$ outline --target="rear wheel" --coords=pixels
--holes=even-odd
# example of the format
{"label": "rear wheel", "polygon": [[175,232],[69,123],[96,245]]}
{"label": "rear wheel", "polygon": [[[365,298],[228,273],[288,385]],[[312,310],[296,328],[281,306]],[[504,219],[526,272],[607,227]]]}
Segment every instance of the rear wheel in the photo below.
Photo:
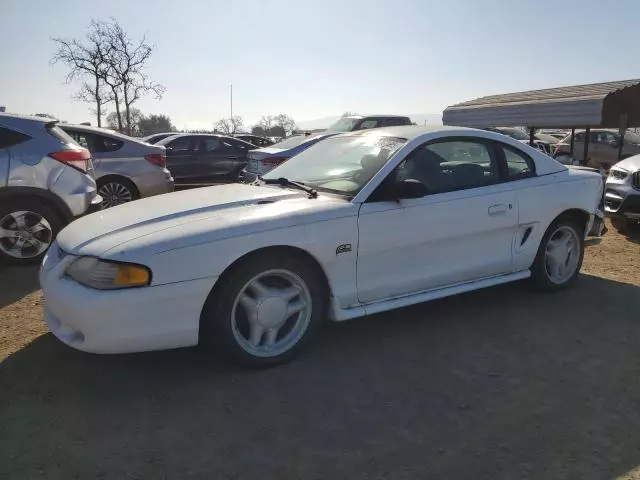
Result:
{"label": "rear wheel", "polygon": [[102,198],[102,208],[108,208],[132,201],[138,198],[137,190],[134,184],[130,181],[124,178],[108,178],[108,179],[98,181],[98,192]]}
{"label": "rear wheel", "polygon": [[327,300],[327,290],[323,279],[312,265],[304,259],[294,255],[275,255],[252,258],[237,265],[221,282],[220,287],[210,294],[202,313],[200,338],[203,343],[223,351],[226,355],[239,362],[252,367],[266,367],[286,362],[298,354],[310,340],[324,319]]}
{"label": "rear wheel", "polygon": [[8,201],[0,206],[0,260],[5,263],[18,264],[27,264],[40,262],[57,234],[63,227],[63,222],[53,209],[41,201],[35,200],[16,200]]}
{"label": "rear wheel", "polygon": [[561,217],[553,222],[543,237],[534,262],[532,266],[532,281],[537,288],[544,291],[553,292],[566,288],[574,282],[581,268],[584,252],[584,244],[583,229],[575,219],[568,217]]}

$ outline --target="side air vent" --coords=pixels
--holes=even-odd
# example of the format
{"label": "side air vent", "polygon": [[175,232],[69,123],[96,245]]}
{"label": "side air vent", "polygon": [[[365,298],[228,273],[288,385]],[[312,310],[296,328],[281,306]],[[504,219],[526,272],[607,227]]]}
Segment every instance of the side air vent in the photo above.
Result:
{"label": "side air vent", "polygon": [[529,237],[532,230],[532,227],[528,227],[524,232],[524,234],[523,234],[520,246],[523,246]]}

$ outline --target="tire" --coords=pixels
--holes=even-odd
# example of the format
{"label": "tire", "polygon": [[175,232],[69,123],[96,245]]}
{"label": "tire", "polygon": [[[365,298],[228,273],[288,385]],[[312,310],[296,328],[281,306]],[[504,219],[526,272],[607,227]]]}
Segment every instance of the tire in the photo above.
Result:
{"label": "tire", "polygon": [[[40,200],[34,199],[10,199],[0,204],[0,235],[6,232],[15,232],[13,237],[5,236],[0,236],[0,262],[7,264],[22,265],[40,263],[49,247],[65,223],[52,207]],[[17,244],[22,242],[22,248]]]}
{"label": "tire", "polygon": [[[262,255],[255,255],[243,260],[222,277],[205,302],[200,322],[200,343],[221,352],[234,361],[253,368],[270,367],[290,361],[303,350],[314,336],[324,320],[328,301],[328,290],[322,274],[304,257],[288,252],[266,253]],[[303,304],[308,307],[288,316],[284,312],[288,308],[293,312]],[[270,290],[255,288],[256,283]],[[292,285],[297,285],[299,293],[295,294],[296,289]]]}
{"label": "tire", "polygon": [[102,196],[103,200],[101,204],[102,208],[105,209],[135,200],[140,197],[138,191],[135,185],[128,179],[120,177],[107,177],[98,181],[98,193]]}
{"label": "tire", "polygon": [[[574,283],[579,273],[584,258],[584,228],[572,217],[559,217],[549,227],[543,237],[531,269],[532,274],[531,279],[536,289],[547,292],[554,292],[562,290]],[[566,246],[563,242],[567,237],[572,237]],[[566,262],[563,256],[566,252]],[[574,253],[570,257],[570,252]],[[559,275],[554,275],[554,271]],[[569,243],[573,244],[572,248]]]}
{"label": "tire", "polygon": [[630,223],[627,219],[619,217],[612,217],[611,219],[611,223],[614,228],[620,233],[623,234],[627,232],[629,228],[630,224]]}

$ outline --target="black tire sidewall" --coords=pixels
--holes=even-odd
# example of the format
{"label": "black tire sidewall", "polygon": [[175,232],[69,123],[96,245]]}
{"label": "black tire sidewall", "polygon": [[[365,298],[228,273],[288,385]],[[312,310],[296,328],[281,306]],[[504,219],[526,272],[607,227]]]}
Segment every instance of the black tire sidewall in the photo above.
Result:
{"label": "black tire sidewall", "polygon": [[[31,211],[40,215],[47,220],[52,229],[52,243],[65,225],[63,221],[53,208],[49,206],[42,200],[30,199],[10,199],[0,205],[0,219],[4,218],[8,213],[19,211]],[[0,263],[15,265],[23,265],[40,263],[46,253],[47,249],[39,255],[31,258],[21,259],[9,256],[0,249]]]}
{"label": "black tire sidewall", "polygon": [[[230,272],[219,279],[220,285],[211,292],[204,306],[200,323],[200,343],[224,354],[228,357],[248,367],[261,368],[272,366],[287,362],[299,354],[313,338],[323,322],[325,316],[328,299],[327,289],[324,280],[316,269],[305,259],[298,255],[266,255],[247,259],[234,266]],[[231,314],[236,296],[249,279],[261,272],[274,269],[286,269],[298,275],[306,284],[312,298],[312,312],[310,322],[302,337],[295,346],[283,354],[273,357],[256,357],[245,351],[238,343],[233,332]]]}
{"label": "black tire sidewall", "polygon": [[[542,239],[534,262],[532,266],[532,279],[534,284],[540,291],[553,292],[562,290],[570,286],[576,279],[579,274],[583,262],[584,254],[584,232],[580,229],[580,223],[569,217],[565,218],[562,217],[557,219],[549,226]],[[577,267],[573,275],[564,283],[558,284],[551,281],[547,272],[545,263],[546,249],[549,239],[559,228],[564,226],[572,228],[575,232],[578,239],[580,250],[580,255]]]}

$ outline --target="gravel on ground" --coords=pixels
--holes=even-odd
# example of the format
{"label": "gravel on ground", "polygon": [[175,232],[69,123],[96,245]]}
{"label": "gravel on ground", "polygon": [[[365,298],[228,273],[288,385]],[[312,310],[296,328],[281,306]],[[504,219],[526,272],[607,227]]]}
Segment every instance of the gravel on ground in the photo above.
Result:
{"label": "gravel on ground", "polygon": [[573,289],[550,296],[533,292],[524,281],[339,324],[328,324],[313,348],[290,364],[264,371],[247,371],[228,365],[198,349],[103,357],[74,351],[55,340],[42,323],[36,268],[0,270],[0,441],[0,479],[224,478],[229,479],[506,479],[640,479],[640,234],[621,235],[611,229],[602,240],[588,242],[582,274]]}

